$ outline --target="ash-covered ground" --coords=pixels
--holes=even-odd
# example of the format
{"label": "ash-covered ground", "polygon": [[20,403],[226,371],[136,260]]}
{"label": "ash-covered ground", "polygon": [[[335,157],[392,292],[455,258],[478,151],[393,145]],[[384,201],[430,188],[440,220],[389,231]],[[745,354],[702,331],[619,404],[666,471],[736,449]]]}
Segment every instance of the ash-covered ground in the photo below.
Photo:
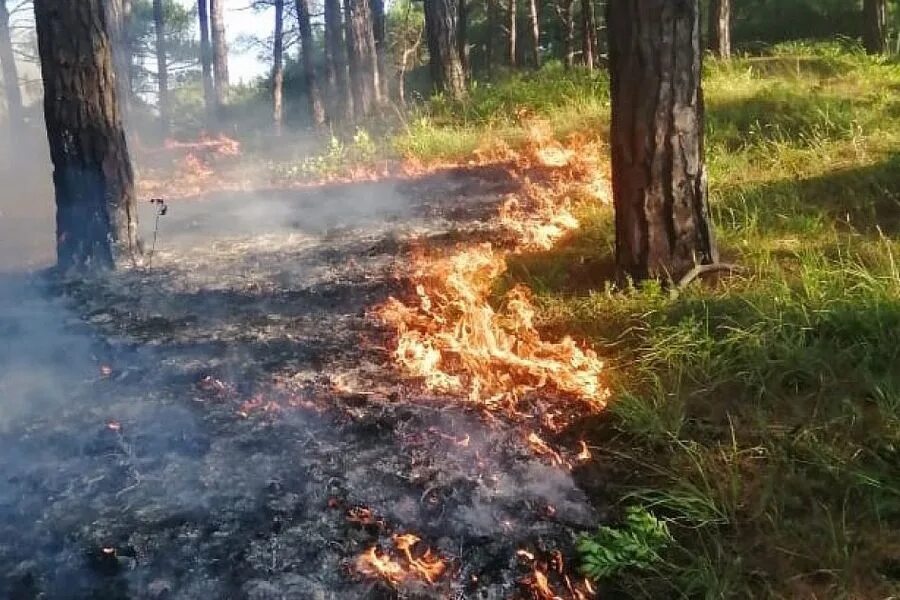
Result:
{"label": "ash-covered ground", "polygon": [[[366,314],[390,294],[404,293],[402,276],[412,238],[424,237],[433,246],[504,237],[489,223],[503,197],[520,185],[500,167],[432,175],[417,181],[335,185],[303,190],[224,194],[173,203],[161,220],[153,264],[85,282],[7,275],[0,284],[0,598],[310,598],[528,598],[532,561],[516,554],[521,548],[548,562],[557,550],[569,558],[576,534],[597,524],[598,517],[566,469],[534,455],[525,444],[522,425],[487,416],[449,398],[432,398],[394,372],[385,344],[387,334]],[[413,550],[418,557],[429,547],[447,563],[446,572],[432,585],[412,576],[396,586],[358,573],[356,558],[374,545],[403,565],[390,535],[413,532],[423,540]],[[142,225],[148,246],[153,239],[154,206],[145,204]]]}

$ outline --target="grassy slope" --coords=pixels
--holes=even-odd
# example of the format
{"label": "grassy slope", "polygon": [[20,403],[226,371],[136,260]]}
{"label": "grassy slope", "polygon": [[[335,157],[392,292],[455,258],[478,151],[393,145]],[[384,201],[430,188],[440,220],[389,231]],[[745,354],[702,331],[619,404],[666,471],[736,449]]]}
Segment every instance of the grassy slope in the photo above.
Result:
{"label": "grassy slope", "polygon": [[[711,194],[722,255],[749,268],[746,275],[691,287],[675,299],[655,285],[619,291],[604,283],[614,248],[610,208],[584,206],[582,231],[552,252],[522,257],[512,264],[508,279],[527,282],[537,293],[544,327],[590,339],[609,359],[610,384],[617,394],[608,414],[576,431],[596,447],[597,463],[580,474],[594,493],[623,505],[640,504],[668,520],[676,540],[653,571],[627,571],[605,584],[608,597],[756,597],[879,598],[900,592],[900,236],[900,64],[878,64],[864,57],[825,47],[793,48],[769,56],[708,65],[706,81]],[[521,134],[512,115],[521,108],[550,120],[561,134],[574,129],[604,130],[608,108],[603,77],[548,71],[477,90],[465,107],[435,104],[394,141],[399,151],[420,156],[463,155],[476,147],[486,127],[496,136],[514,139]]]}

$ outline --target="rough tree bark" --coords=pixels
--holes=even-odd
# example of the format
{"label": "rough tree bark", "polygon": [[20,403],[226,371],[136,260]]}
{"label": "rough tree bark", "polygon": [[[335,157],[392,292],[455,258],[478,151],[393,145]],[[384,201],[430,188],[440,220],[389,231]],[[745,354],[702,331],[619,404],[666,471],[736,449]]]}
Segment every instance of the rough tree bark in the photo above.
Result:
{"label": "rough tree bark", "polygon": [[508,23],[508,61],[510,66],[514,68],[517,66],[517,23],[518,19],[517,12],[517,0],[509,0]]}
{"label": "rough tree bark", "polygon": [[168,134],[170,123],[170,108],[168,82],[168,65],[166,44],[165,21],[164,9],[162,0],[153,0],[153,12],[155,32],[158,88],[158,105],[160,117],[161,130],[164,136]]}
{"label": "rough tree bark", "polygon": [[275,17],[273,47],[273,79],[272,83],[273,97],[273,122],[275,135],[281,136],[283,127],[283,86],[284,78],[283,53],[284,0],[274,0]]}
{"label": "rough tree bark", "polygon": [[709,12],[708,37],[708,49],[716,56],[721,59],[729,59],[731,55],[731,0],[711,0]]}
{"label": "rough tree bark", "polygon": [[18,71],[13,51],[9,23],[9,14],[4,0],[0,0],[0,67],[2,71],[10,127],[11,141],[16,139],[15,131],[19,129],[24,122],[24,111],[19,83]]}
{"label": "rough tree bark", "polygon": [[581,0],[581,22],[582,44],[583,61],[588,70],[593,70],[595,59],[596,50],[595,29],[596,27],[593,0]]}
{"label": "rough tree bark", "polygon": [[346,40],[351,86],[353,93],[354,114],[358,117],[364,117],[370,115],[376,103],[376,91],[379,87],[377,67],[377,59],[374,47],[374,37],[368,0],[344,0],[344,8],[346,24]]}
{"label": "rough tree bark", "polygon": [[535,68],[540,68],[540,33],[539,10],[539,5],[538,0],[530,0],[530,22],[532,49],[532,58]]}
{"label": "rough tree bark", "polygon": [[132,0],[108,0],[105,4],[109,38],[112,45],[113,61],[116,78],[120,108],[124,118],[129,114],[132,93],[131,80],[131,68],[132,64],[131,43],[129,36],[132,8]]}
{"label": "rough tree bark", "polygon": [[224,0],[209,0],[209,10],[212,48],[213,52],[213,67],[217,114],[220,119],[223,115],[224,108],[227,103],[229,90],[228,53],[224,16]]}
{"label": "rough tree bark", "polygon": [[463,97],[466,91],[464,73],[458,50],[457,36],[457,0],[424,0],[426,40],[429,54],[429,62],[432,81],[436,89],[455,99]]}
{"label": "rough tree bark", "polygon": [[568,70],[574,66],[575,52],[575,28],[573,8],[573,0],[556,0],[555,8],[562,24],[564,64]]}
{"label": "rough tree bark", "polygon": [[863,6],[864,16],[864,43],[866,50],[869,54],[882,54],[886,52],[887,48],[887,0],[864,0]]}
{"label": "rough tree bark", "polygon": [[134,257],[138,254],[137,219],[133,173],[119,109],[110,42],[106,32],[103,0],[82,0],[67,2],[56,0],[35,0],[34,8],[44,89],[44,108],[48,140],[54,169],[53,177],[57,208],[57,246],[58,266],[65,271],[75,268],[94,269],[113,267],[118,258]]}
{"label": "rough tree bark", "polygon": [[296,0],[296,8],[297,12],[301,46],[301,57],[309,107],[310,119],[315,127],[321,127],[325,122],[325,111],[318,79],[315,70],[315,65],[313,54],[315,43],[312,34],[308,0]]}
{"label": "rough tree bark", "polygon": [[710,264],[718,261],[707,201],[707,183],[704,156],[704,109],[701,82],[701,47],[699,13],[699,0],[610,0],[608,6],[612,116],[611,130],[612,176],[615,209],[617,263],[621,271],[637,280],[653,277],[680,277],[697,264]]}
{"label": "rough tree bark", "polygon": [[216,109],[216,95],[213,74],[213,55],[210,37],[209,6],[209,0],[198,0],[198,15],[200,35],[200,58],[204,101],[208,122],[211,122]]}
{"label": "rough tree bark", "polygon": [[348,71],[344,41],[343,28],[340,0],[325,0],[324,4],[325,24],[325,53],[328,95],[328,115],[331,122],[336,123],[351,120],[353,116],[353,103],[352,94],[348,81]]}

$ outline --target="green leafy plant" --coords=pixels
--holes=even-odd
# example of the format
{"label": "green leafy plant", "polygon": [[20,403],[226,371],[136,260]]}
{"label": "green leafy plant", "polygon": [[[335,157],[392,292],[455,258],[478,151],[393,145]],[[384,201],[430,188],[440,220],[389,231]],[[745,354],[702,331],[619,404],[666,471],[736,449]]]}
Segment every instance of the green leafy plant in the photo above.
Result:
{"label": "green leafy plant", "polygon": [[672,539],[667,525],[642,507],[633,506],[628,508],[622,525],[617,528],[602,526],[596,534],[584,535],[578,540],[577,547],[582,559],[582,571],[593,580],[607,578],[629,568],[644,570],[651,567],[661,559],[659,553]]}

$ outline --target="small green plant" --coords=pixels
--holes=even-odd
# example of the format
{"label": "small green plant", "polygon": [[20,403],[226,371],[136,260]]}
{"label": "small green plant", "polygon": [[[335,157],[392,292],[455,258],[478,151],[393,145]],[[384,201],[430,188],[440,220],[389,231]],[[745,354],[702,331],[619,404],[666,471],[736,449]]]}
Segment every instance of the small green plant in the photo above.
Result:
{"label": "small green plant", "polygon": [[623,524],[620,528],[601,527],[597,533],[582,536],[576,544],[582,560],[582,569],[585,575],[595,580],[607,578],[629,568],[643,570],[650,568],[661,560],[659,553],[672,539],[667,525],[642,507],[632,506],[627,509]]}

